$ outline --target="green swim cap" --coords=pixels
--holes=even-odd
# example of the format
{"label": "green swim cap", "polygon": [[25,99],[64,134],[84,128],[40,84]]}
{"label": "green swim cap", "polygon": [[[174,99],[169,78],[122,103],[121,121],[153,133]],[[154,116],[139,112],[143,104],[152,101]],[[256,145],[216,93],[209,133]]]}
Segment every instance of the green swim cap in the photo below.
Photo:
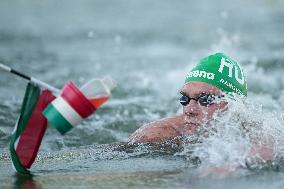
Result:
{"label": "green swim cap", "polygon": [[198,64],[194,67],[186,77],[185,83],[195,82],[193,81],[204,82],[210,84],[218,88],[227,93],[234,93],[240,95],[247,96],[247,83],[242,69],[238,63],[226,55],[222,53],[218,53],[211,55],[200,60]]}

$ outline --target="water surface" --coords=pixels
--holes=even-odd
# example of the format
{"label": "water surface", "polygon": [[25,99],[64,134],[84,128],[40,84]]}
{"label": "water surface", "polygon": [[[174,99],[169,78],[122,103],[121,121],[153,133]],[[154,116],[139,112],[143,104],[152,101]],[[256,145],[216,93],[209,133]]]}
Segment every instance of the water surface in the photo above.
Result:
{"label": "water surface", "polygon": [[[211,53],[221,51],[227,53],[243,65],[249,86],[249,101],[255,103],[241,113],[253,120],[262,120],[269,131],[279,138],[284,135],[272,128],[282,128],[281,116],[284,108],[284,32],[284,3],[279,0],[242,0],[232,3],[224,0],[216,1],[195,0],[191,1],[182,0],[175,2],[168,0],[146,1],[130,0],[84,0],[80,1],[70,0],[66,1],[46,0],[39,1],[27,0],[2,0],[0,4],[0,60],[10,66],[47,82],[59,88],[70,80],[80,86],[92,78],[110,75],[117,81],[118,85],[110,101],[106,104],[93,116],[64,136],[49,128],[42,144],[39,158],[32,168],[33,178],[20,177],[14,174],[7,152],[7,148],[12,130],[19,113],[26,82],[4,72],[0,72],[0,188],[7,188],[27,185],[45,188],[91,188],[95,187],[108,188],[208,188],[248,188],[278,188],[283,185],[283,173],[272,169],[258,171],[240,170],[237,176],[219,180],[200,177],[199,169],[189,162],[187,152],[166,154],[162,152],[153,155],[150,150],[145,152],[140,148],[130,153],[125,149],[116,152],[110,149],[110,144],[116,142],[125,142],[130,134],[145,123],[174,114],[180,111],[178,90],[182,87],[184,77],[197,60]],[[222,162],[228,152],[235,152],[235,144],[225,139],[234,138],[233,133],[226,137],[221,145],[217,138],[204,154],[198,151],[198,155],[209,154]],[[239,161],[240,153],[228,157],[232,162],[236,156]],[[207,163],[219,163],[209,158]],[[280,148],[276,153],[283,154]]]}

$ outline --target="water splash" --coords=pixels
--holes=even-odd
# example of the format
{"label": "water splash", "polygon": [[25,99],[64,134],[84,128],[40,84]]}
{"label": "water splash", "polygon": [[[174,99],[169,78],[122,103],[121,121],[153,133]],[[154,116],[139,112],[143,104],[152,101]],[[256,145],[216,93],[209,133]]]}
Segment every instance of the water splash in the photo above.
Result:
{"label": "water splash", "polygon": [[264,109],[262,105],[251,101],[250,99],[237,99],[235,100],[227,99],[229,103],[227,111],[222,113],[219,112],[215,114],[210,124],[200,130],[198,139],[194,136],[187,137],[187,141],[195,141],[195,144],[187,143],[184,147],[184,151],[180,154],[192,157],[197,157],[200,159],[202,168],[215,167],[222,167],[237,168],[237,167],[258,169],[269,168],[275,168],[279,169],[281,165],[281,160],[284,155],[284,123],[283,116],[278,112],[270,112]]}

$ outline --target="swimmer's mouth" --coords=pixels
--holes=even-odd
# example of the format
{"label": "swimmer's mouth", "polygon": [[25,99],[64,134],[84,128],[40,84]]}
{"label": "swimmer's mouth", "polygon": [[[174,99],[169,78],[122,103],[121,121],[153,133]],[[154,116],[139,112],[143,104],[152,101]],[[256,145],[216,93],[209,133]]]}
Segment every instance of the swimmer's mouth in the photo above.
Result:
{"label": "swimmer's mouth", "polygon": [[198,127],[200,125],[198,123],[188,122],[183,123],[186,125],[184,126],[191,127]]}

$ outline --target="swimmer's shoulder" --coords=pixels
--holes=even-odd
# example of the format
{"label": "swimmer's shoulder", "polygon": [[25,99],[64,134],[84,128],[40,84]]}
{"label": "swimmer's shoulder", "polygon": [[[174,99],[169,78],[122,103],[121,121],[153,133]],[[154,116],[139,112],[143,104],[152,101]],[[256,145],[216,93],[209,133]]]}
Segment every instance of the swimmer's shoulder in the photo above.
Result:
{"label": "swimmer's shoulder", "polygon": [[147,142],[163,142],[174,138],[180,136],[180,133],[178,128],[182,126],[183,124],[183,116],[181,115],[178,115],[170,117],[161,119],[147,124],[143,126],[138,129],[130,136],[129,140],[132,142],[138,142],[142,143]]}

